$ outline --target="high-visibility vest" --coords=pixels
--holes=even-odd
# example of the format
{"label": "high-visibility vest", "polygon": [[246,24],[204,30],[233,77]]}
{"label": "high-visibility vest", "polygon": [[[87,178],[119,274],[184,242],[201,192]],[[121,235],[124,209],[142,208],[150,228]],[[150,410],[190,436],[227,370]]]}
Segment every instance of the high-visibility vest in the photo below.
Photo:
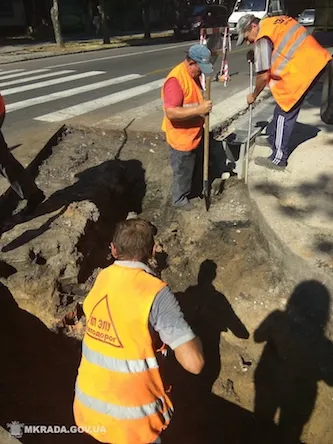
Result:
{"label": "high-visibility vest", "polygon": [[[171,121],[164,115],[162,125],[162,129],[166,134],[166,142],[173,148],[180,151],[190,151],[198,147],[202,137],[202,135],[204,120],[202,117],[196,117],[191,119],[178,121],[175,120]],[[165,82],[170,78],[176,78],[178,81],[184,94],[183,107],[195,107],[203,102],[202,92],[199,86],[189,73],[188,68],[185,61],[178,65],[170,72],[165,81]],[[162,87],[162,100],[164,100],[164,93]]]}
{"label": "high-visibility vest", "polygon": [[83,306],[87,321],[82,347],[82,356],[76,381],[73,410],[76,424],[100,442],[112,444],[143,444],[152,443],[168,425],[174,408],[162,381],[160,374],[156,348],[153,343],[149,328],[149,315],[155,296],[166,284],[156,277],[139,268],[128,268],[113,264],[99,274],[93,287],[86,299]]}
{"label": "high-visibility vest", "polygon": [[300,100],[316,77],[333,57],[315,40],[314,36],[308,35],[306,28],[302,26],[293,18],[286,16],[277,16],[263,19],[260,23],[258,36],[256,40],[265,37],[269,38],[273,44],[270,79],[269,85],[273,96],[280,107],[287,112]]}

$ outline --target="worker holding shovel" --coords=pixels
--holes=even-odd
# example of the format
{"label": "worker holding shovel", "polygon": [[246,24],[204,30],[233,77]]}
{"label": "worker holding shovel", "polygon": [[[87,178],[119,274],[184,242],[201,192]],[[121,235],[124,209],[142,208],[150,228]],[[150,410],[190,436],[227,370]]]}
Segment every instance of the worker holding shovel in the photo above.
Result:
{"label": "worker holding shovel", "polygon": [[[203,168],[202,154],[203,132],[205,121],[205,116],[209,115],[213,105],[211,100],[203,97],[202,75],[208,76],[213,73],[213,67],[210,61],[211,53],[207,46],[198,44],[190,47],[185,59],[170,72],[165,81],[162,90],[162,96],[164,111],[164,116],[162,128],[166,135],[166,139],[171,149],[171,165],[173,172],[172,203],[175,208],[188,211],[192,209],[193,205],[188,199],[201,195],[203,183],[201,179]],[[196,190],[196,181],[199,185]]]}

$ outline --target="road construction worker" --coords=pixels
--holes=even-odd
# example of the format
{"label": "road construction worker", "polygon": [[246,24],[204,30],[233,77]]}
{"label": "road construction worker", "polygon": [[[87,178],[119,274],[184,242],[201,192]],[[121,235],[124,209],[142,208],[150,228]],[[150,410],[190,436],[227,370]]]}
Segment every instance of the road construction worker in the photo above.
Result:
{"label": "road construction worker", "polygon": [[82,346],[82,357],[75,386],[74,413],[76,423],[101,443],[128,444],[144,444],[161,442],[160,435],[169,425],[173,411],[173,405],[168,393],[169,391],[160,374],[160,365],[167,346],[174,351],[176,359],[188,371],[194,374],[200,373],[204,363],[201,341],[195,335],[185,320],[178,303],[166,283],[156,277],[147,264],[149,260],[155,253],[154,235],[152,225],[140,218],[134,218],[121,222],[117,225],[111,246],[112,255],[116,258],[114,263],[100,272],[92,289],[84,301],[83,307],[86,318],[86,329]]}
{"label": "road construction worker", "polygon": [[10,183],[20,197],[27,199],[27,211],[33,211],[37,205],[43,201],[45,197],[43,192],[38,188],[34,181],[20,163],[15,158],[11,153],[5,140],[2,131],[2,126],[5,119],[6,109],[4,100],[0,93],[0,172]]}
{"label": "road construction worker", "polygon": [[[211,52],[205,45],[196,44],[191,46],[184,61],[177,65],[167,76],[162,89],[162,97],[164,112],[162,128],[166,135],[166,140],[171,149],[171,165],[173,173],[172,202],[174,207],[187,211],[193,209],[193,204],[189,201],[196,177],[195,170],[197,165],[199,186],[197,195],[201,194],[201,187],[200,173],[202,169],[202,140],[204,121],[204,116],[212,110],[212,101],[203,99],[203,74],[208,75],[213,73],[213,67],[210,62]],[[219,80],[224,82],[224,76]]]}
{"label": "road construction worker", "polygon": [[260,20],[253,15],[247,14],[240,19],[237,25],[238,38],[237,45],[241,45],[245,39],[248,44],[254,43],[256,78],[255,91],[247,97],[248,105],[252,104],[268,84],[276,103],[271,131],[268,138],[257,140],[261,144],[272,148],[272,153],[268,158],[262,157],[257,157],[254,163],[271,169],[282,170],[287,166],[287,160],[289,156],[289,141],[301,107],[306,95],[319,79],[332,59],[328,51],[319,44],[312,35],[308,34],[306,28],[302,26],[293,18],[286,16],[280,16],[268,17]]}

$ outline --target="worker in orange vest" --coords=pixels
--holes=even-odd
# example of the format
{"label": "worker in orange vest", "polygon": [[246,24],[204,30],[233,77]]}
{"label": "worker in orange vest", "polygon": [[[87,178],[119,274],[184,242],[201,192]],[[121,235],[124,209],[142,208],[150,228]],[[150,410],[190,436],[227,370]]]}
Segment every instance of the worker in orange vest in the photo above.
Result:
{"label": "worker in orange vest", "polygon": [[204,364],[201,341],[195,335],[185,320],[178,303],[166,283],[157,277],[147,265],[149,260],[155,253],[154,235],[151,223],[139,218],[134,218],[118,223],[111,246],[112,255],[117,259],[114,263],[100,272],[90,292],[84,302],[83,307],[86,318],[86,329],[82,346],[82,357],[75,386],[74,414],[77,425],[100,442],[114,444],[139,444],[160,443],[160,433],[169,425],[173,411],[173,405],[169,396],[169,391],[160,374],[160,366],[167,345],[174,351],[176,359],[188,371],[194,374],[200,374]]}
{"label": "worker in orange vest", "polygon": [[27,212],[32,212],[38,204],[42,202],[45,197],[44,193],[40,190],[27,172],[11,153],[5,140],[2,131],[2,127],[5,119],[6,109],[5,103],[3,98],[0,93],[0,172],[10,183],[20,197],[27,199]]}
{"label": "worker in orange vest", "polygon": [[[164,112],[162,128],[166,135],[166,140],[171,149],[171,165],[173,172],[172,203],[175,208],[188,211],[192,209],[193,205],[189,199],[192,190],[192,198],[202,193],[200,174],[202,170],[202,140],[204,121],[204,116],[212,110],[212,101],[203,99],[203,74],[208,75],[213,73],[213,67],[210,62],[211,52],[205,45],[196,44],[190,47],[185,60],[172,69],[165,81],[161,92]],[[221,76],[220,81],[224,82],[225,77]],[[199,171],[195,175],[195,169]],[[196,181],[199,185],[196,188]]]}
{"label": "worker in orange vest", "polygon": [[237,46],[241,45],[244,40],[255,45],[255,51],[256,83],[254,92],[247,97],[248,105],[252,104],[268,84],[277,104],[275,109],[271,133],[268,138],[257,138],[257,143],[272,148],[272,153],[269,158],[257,157],[254,163],[268,168],[278,170],[284,170],[287,165],[287,160],[289,156],[289,141],[301,107],[306,95],[324,73],[332,59],[330,53],[319,44],[312,35],[308,34],[306,28],[302,26],[293,18],[286,16],[280,16],[268,17],[260,20],[253,15],[247,14],[240,19],[237,25],[237,31],[239,35]]}

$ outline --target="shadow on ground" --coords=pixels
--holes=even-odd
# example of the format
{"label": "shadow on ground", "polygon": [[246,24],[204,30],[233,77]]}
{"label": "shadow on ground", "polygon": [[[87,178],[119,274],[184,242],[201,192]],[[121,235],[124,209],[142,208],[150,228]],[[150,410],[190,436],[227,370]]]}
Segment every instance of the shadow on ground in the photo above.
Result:
{"label": "shadow on ground", "polygon": [[333,344],[325,336],[325,328],[329,318],[331,297],[326,287],[317,281],[304,281],[295,288],[287,304],[285,311],[275,311],[268,316],[257,329],[254,334],[255,341],[261,343],[266,342],[264,349],[255,373],[255,387],[256,391],[255,406],[255,414],[260,424],[260,437],[265,438],[266,434],[266,424],[270,425],[279,410],[278,426],[282,443],[297,443],[301,437],[303,429],[310,419],[316,403],[319,380],[333,387]]}

